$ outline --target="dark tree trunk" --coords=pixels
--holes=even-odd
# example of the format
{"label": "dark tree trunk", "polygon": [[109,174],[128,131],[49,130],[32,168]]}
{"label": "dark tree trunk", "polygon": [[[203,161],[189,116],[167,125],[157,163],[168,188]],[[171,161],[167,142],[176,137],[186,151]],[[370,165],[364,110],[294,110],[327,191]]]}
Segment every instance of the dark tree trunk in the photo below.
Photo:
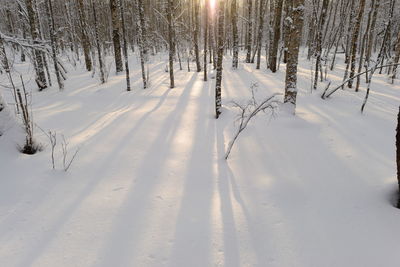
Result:
{"label": "dark tree trunk", "polygon": [[264,0],[260,0],[259,22],[258,28],[257,45],[257,56],[256,69],[260,69],[261,57],[261,51],[263,34],[264,26],[264,21],[266,6],[266,1]]}
{"label": "dark tree trunk", "polygon": [[204,77],[204,81],[207,81],[207,46],[208,28],[208,19],[209,5],[209,1],[207,0],[205,0],[204,15],[204,52],[203,59]]}
{"label": "dark tree trunk", "polygon": [[277,0],[275,1],[274,24],[274,29],[272,46],[270,48],[269,69],[270,68],[272,72],[276,72],[277,70],[277,58],[279,41],[280,37],[281,27],[280,28],[282,11],[283,0]]}
{"label": "dark tree trunk", "polygon": [[[357,46],[358,42],[357,42],[360,30],[361,23],[363,15],[365,4],[365,0],[360,0],[358,15],[355,24],[352,38],[350,59],[350,76],[348,77],[352,78],[355,75],[356,61]],[[353,79],[350,79],[348,83],[348,87],[351,88],[353,83]]]}
{"label": "dark tree trunk", "polygon": [[52,57],[58,85],[59,86],[59,90],[63,90],[64,86],[63,82],[61,78],[60,71],[58,66],[57,53],[58,48],[57,43],[55,32],[55,24],[53,12],[52,2],[51,0],[47,0],[46,7],[47,14],[50,24],[50,28],[49,26],[50,32],[50,36],[52,52]]}
{"label": "dark tree trunk", "polygon": [[252,28],[253,24],[252,15],[252,1],[254,0],[247,0],[248,15],[247,18],[247,29],[246,48],[247,51],[246,56],[246,63],[250,63],[251,57],[251,51],[252,37],[252,33],[253,29]]}
{"label": "dark tree trunk", "polygon": [[222,73],[223,54],[224,48],[224,0],[220,0],[218,3],[218,24],[217,47],[217,57],[216,76],[215,99],[215,105],[216,117],[218,120],[220,113],[221,115],[221,108],[222,104],[221,95]]}
{"label": "dark tree trunk", "polygon": [[289,37],[291,41],[288,47],[288,60],[286,69],[285,84],[285,90],[284,101],[290,110],[294,115],[295,111],[297,94],[297,77],[298,57],[300,44],[301,40],[302,30],[304,18],[304,0],[291,0],[292,4],[291,19],[291,23],[290,28]]}
{"label": "dark tree trunk", "polygon": [[121,22],[123,37],[123,43],[124,45],[123,50],[125,67],[126,79],[127,87],[127,91],[129,91],[131,90],[130,81],[130,75],[128,59],[128,44],[126,34],[125,17],[124,13],[125,9],[124,0],[120,0],[120,6]]}
{"label": "dark tree trunk", "polygon": [[[44,69],[44,63],[42,55],[42,53],[36,50],[33,50],[33,53],[35,60],[36,82],[40,91],[46,88],[47,88],[47,84],[46,77]],[[31,35],[34,44],[37,44],[39,40],[38,23],[36,17],[35,11],[33,5],[32,0],[26,0],[26,5],[30,27]]]}
{"label": "dark tree trunk", "polygon": [[170,88],[174,88],[174,71],[173,67],[174,49],[175,48],[174,41],[174,28],[172,14],[173,6],[174,8],[173,0],[168,0],[167,14],[168,26],[168,34],[169,54],[169,64],[170,84]]}
{"label": "dark tree trunk", "polygon": [[[193,31],[194,39],[194,43],[195,55],[197,72],[201,72],[201,68],[199,52],[199,44],[198,40],[199,36],[199,1],[195,0],[194,3],[194,33]],[[172,12],[172,11],[173,10],[169,11]]]}
{"label": "dark tree trunk", "polygon": [[238,33],[237,18],[238,16],[237,11],[237,4],[236,0],[232,0],[231,5],[231,14],[232,28],[233,48],[233,52],[232,65],[233,69],[237,69],[238,67],[238,62],[239,42]]}
{"label": "dark tree trunk", "polygon": [[90,1],[92,8],[94,22],[95,34],[95,39],[98,55],[99,65],[100,73],[100,77],[101,83],[105,83],[105,76],[103,62],[102,56],[101,49],[99,34],[99,27],[98,22],[96,9],[94,3],[93,5],[93,0],[90,0]]}
{"label": "dark tree trunk", "polygon": [[398,117],[397,121],[396,138],[396,154],[397,172],[397,177],[399,189],[399,195],[398,197],[397,208],[400,208],[400,106],[399,109]]}
{"label": "dark tree trunk", "polygon": [[120,72],[123,70],[123,66],[122,62],[121,53],[120,31],[121,26],[118,7],[118,0],[110,0],[111,19],[112,25],[112,35],[114,51],[114,55],[116,67],[116,72]]}
{"label": "dark tree trunk", "polygon": [[86,68],[87,72],[92,70],[92,61],[90,55],[90,44],[88,35],[87,30],[88,29],[86,19],[85,10],[83,0],[78,0],[78,9],[80,25],[81,36],[81,40],[84,54]]}

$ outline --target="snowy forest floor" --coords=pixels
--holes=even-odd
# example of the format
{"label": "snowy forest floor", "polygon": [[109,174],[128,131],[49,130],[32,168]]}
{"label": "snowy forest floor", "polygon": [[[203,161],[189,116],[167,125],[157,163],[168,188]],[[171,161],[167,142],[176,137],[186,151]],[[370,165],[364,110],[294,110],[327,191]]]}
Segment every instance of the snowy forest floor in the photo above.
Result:
{"label": "snowy forest floor", "polygon": [[[359,94],[349,89],[337,91],[328,101],[320,98],[324,84],[315,92],[310,91],[310,62],[301,59],[299,71],[299,91],[296,117],[278,111],[275,117],[259,114],[239,138],[227,162],[223,158],[226,147],[236,129],[234,122],[238,111],[230,104],[232,100],[245,103],[251,96],[250,85],[258,82],[257,94],[260,99],[274,92],[284,92],[284,64],[275,75],[268,70],[255,70],[255,65],[241,63],[238,71],[231,70],[229,57],[225,58],[222,89],[223,113],[219,120],[214,119],[214,79],[204,82],[202,73],[191,72],[175,70],[176,88],[168,89],[169,77],[165,70],[165,58],[154,57],[149,65],[151,88],[141,89],[140,69],[136,58],[132,56],[131,69],[132,92],[125,92],[125,74],[111,74],[107,83],[102,85],[80,66],[75,71],[71,66],[64,92],[59,92],[55,86],[43,92],[33,91],[32,109],[35,122],[43,129],[59,133],[56,155],[57,170],[51,170],[50,147],[44,134],[36,129],[36,139],[45,146],[43,151],[33,156],[19,154],[15,145],[23,143],[23,135],[19,126],[9,126],[0,141],[0,266],[119,266],[305,266],[397,266],[400,247],[400,211],[393,207],[393,198],[396,191],[395,142],[396,117],[400,100],[399,80],[392,86],[384,75],[376,75],[364,115],[359,112],[365,92],[365,82]],[[69,154],[80,148],[76,158],[68,172],[62,172],[61,133],[69,143]],[[34,88],[30,64],[15,63],[15,68],[23,74],[30,88]],[[342,81],[343,61],[340,57],[340,64],[329,76],[334,86]],[[5,97],[11,101],[11,95],[5,90]],[[8,83],[3,74],[1,84]]]}

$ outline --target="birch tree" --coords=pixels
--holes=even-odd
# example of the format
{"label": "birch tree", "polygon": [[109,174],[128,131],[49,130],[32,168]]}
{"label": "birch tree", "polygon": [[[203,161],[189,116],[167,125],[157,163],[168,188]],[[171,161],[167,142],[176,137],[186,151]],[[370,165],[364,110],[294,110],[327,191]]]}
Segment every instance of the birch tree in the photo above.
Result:
{"label": "birch tree", "polygon": [[216,118],[218,119],[221,113],[222,100],[221,97],[222,74],[223,55],[224,49],[224,16],[225,0],[220,0],[218,3],[218,23],[217,46],[217,63],[216,74],[215,97],[215,108]]}
{"label": "birch tree", "polygon": [[92,68],[92,62],[90,54],[90,44],[88,34],[88,28],[85,11],[84,0],[77,0],[78,6],[78,11],[79,17],[81,38],[81,42],[83,49],[85,61],[86,70],[91,72]]}
{"label": "birch tree", "polygon": [[232,35],[233,42],[232,47],[233,52],[232,61],[232,66],[233,70],[238,68],[238,63],[239,43],[239,39],[238,32],[237,19],[238,15],[237,10],[237,2],[236,0],[232,0],[231,3],[231,15]]}
{"label": "birch tree", "polygon": [[[35,60],[34,64],[36,76],[35,80],[38,87],[40,91],[46,88],[47,88],[46,73],[45,75],[44,64],[43,59],[40,51],[34,49],[33,51],[33,55]],[[32,0],[26,0],[26,5],[28,16],[30,27],[31,36],[33,41],[33,44],[39,44],[39,39],[38,24]]]}
{"label": "birch tree", "polygon": [[119,15],[120,14],[118,6],[119,6],[118,0],[110,0],[111,19],[112,25],[112,36],[114,52],[114,56],[116,68],[117,73],[122,71],[123,67],[121,55],[121,50],[120,35],[121,21]]}
{"label": "birch tree", "polygon": [[175,87],[174,82],[174,71],[173,66],[174,66],[173,62],[174,58],[174,50],[175,46],[174,41],[174,33],[173,16],[172,14],[174,6],[173,0],[168,0],[167,12],[168,28],[168,34],[169,54],[169,68],[170,84],[170,88],[174,88]]}
{"label": "birch tree", "polygon": [[275,0],[274,14],[274,18],[273,37],[272,44],[270,48],[269,59],[269,67],[273,73],[277,71],[277,61],[278,47],[280,38],[281,26],[281,18],[282,12],[283,0]]}
{"label": "birch tree", "polygon": [[291,41],[288,47],[288,53],[285,82],[285,89],[284,102],[288,107],[289,111],[294,114],[295,112],[297,92],[297,75],[298,57],[300,44],[301,40],[303,23],[304,19],[304,0],[290,0],[291,2],[292,9],[290,13],[291,15],[291,22],[289,34],[289,37]]}

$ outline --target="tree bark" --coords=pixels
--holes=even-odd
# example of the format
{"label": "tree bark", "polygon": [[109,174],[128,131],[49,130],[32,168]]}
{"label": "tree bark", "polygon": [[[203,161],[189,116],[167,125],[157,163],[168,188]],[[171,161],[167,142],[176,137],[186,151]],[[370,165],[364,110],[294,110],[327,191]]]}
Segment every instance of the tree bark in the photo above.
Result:
{"label": "tree bark", "polygon": [[207,50],[208,24],[209,3],[209,1],[207,0],[205,0],[204,13],[204,52],[203,59],[204,77],[204,81],[207,81]]}
{"label": "tree bark", "polygon": [[[198,40],[199,36],[199,2],[198,0],[194,0],[194,32],[193,30],[195,56],[197,72],[201,72],[201,68],[199,52],[199,44]],[[172,11],[173,10],[169,11],[172,12]]]}
{"label": "tree bark", "polygon": [[222,104],[221,95],[222,73],[223,56],[224,48],[224,14],[225,0],[220,0],[218,3],[218,21],[217,50],[218,48],[217,57],[216,79],[215,96],[215,104],[216,118],[218,119],[221,113],[221,108]]}
{"label": "tree bark", "polygon": [[124,0],[120,0],[120,10],[121,22],[123,38],[123,45],[124,43],[123,51],[124,57],[125,69],[126,77],[127,91],[131,91],[130,78],[130,73],[128,59],[128,44],[126,34],[125,17],[124,13],[125,9]]}
{"label": "tree bark", "polygon": [[273,36],[273,40],[272,45],[270,48],[269,67],[273,73],[277,71],[277,56],[280,37],[280,33],[281,29],[280,24],[281,26],[281,20],[282,10],[283,0],[275,0],[274,24]]}
{"label": "tree bark", "polygon": [[232,0],[231,5],[231,18],[232,30],[233,48],[232,67],[233,69],[237,69],[238,67],[238,62],[239,44],[238,30],[237,21],[237,16],[238,18],[237,9],[237,2],[236,0]]}
{"label": "tree bark", "polygon": [[[350,78],[354,76],[355,72],[356,60],[357,46],[358,42],[357,42],[360,30],[360,27],[363,15],[365,4],[365,0],[360,0],[358,13],[353,32],[351,44],[351,51],[350,72]],[[352,87],[353,79],[350,79],[348,83],[348,87],[350,88]]]}
{"label": "tree bark", "polygon": [[400,106],[397,120],[396,139],[396,154],[397,172],[397,177],[399,190],[398,197],[397,208],[400,208]]}
{"label": "tree bark", "polygon": [[90,0],[90,1],[92,8],[94,22],[95,34],[95,39],[98,55],[99,64],[100,74],[100,79],[101,83],[105,83],[105,76],[103,63],[101,50],[101,46],[99,36],[99,31],[97,15],[96,9],[94,3],[93,5],[93,0]]}
{"label": "tree bark", "polygon": [[323,33],[322,33],[325,22],[327,10],[329,2],[329,0],[323,0],[321,14],[319,19],[319,23],[317,26],[316,46],[315,55],[316,53],[315,71],[314,84],[312,88],[317,89],[319,71],[322,66],[321,62],[322,50],[322,41]]}
{"label": "tree bark", "polygon": [[[35,67],[36,77],[35,79],[37,84],[40,91],[46,88],[47,88],[47,84],[46,77],[44,69],[44,64],[42,56],[42,53],[36,50],[33,50],[33,54],[35,59]],[[38,26],[32,0],[26,0],[26,5],[30,27],[31,36],[34,44],[38,44],[39,42],[39,37]]]}
{"label": "tree bark", "polygon": [[174,43],[174,27],[173,22],[172,13],[174,6],[173,0],[168,0],[167,16],[168,24],[168,34],[169,54],[169,68],[170,84],[170,88],[174,88],[174,71],[173,67],[174,51],[175,46]]}
{"label": "tree bark", "polygon": [[252,17],[252,1],[254,0],[247,0],[247,10],[248,14],[247,19],[247,29],[246,48],[246,52],[247,50],[246,57],[246,63],[250,63],[251,59],[251,51],[252,37],[252,33],[253,29],[252,28],[253,24]]}
{"label": "tree bark", "polygon": [[53,12],[52,2],[51,0],[47,0],[46,7],[46,11],[50,24],[49,28],[50,32],[50,36],[52,52],[52,57],[56,76],[58,85],[59,86],[59,90],[63,90],[64,89],[64,85],[61,77],[59,67],[58,68],[57,50],[58,50],[56,37],[55,32],[55,24]]}
{"label": "tree bark", "polygon": [[264,21],[266,6],[266,0],[260,0],[260,5],[259,20],[257,42],[258,46],[257,47],[257,52],[256,69],[260,69],[261,57],[261,51],[263,35],[264,25]]}
{"label": "tree bark", "polygon": [[93,67],[91,58],[90,53],[90,44],[88,35],[87,30],[88,28],[86,19],[84,3],[83,0],[77,0],[78,2],[78,9],[80,25],[81,39],[84,54],[86,70],[91,71]]}
{"label": "tree bark", "polygon": [[137,5],[137,8],[139,15],[138,27],[139,31],[139,49],[140,57],[141,69],[143,85],[143,89],[147,89],[147,81],[145,69],[145,62],[147,54],[147,52],[145,46],[145,35],[146,37],[145,29],[144,8],[143,4],[143,0],[138,0],[136,1]]}
{"label": "tree bark", "polygon": [[114,56],[116,68],[116,73],[123,71],[123,67],[121,53],[120,31],[121,25],[120,21],[118,4],[118,0],[110,0],[111,19],[112,27],[112,35],[114,51]]}
{"label": "tree bark", "polygon": [[288,59],[286,71],[285,84],[285,89],[284,102],[292,113],[295,114],[296,101],[297,93],[297,70],[299,49],[301,40],[302,30],[304,18],[304,0],[291,0],[293,8],[292,7],[291,18],[292,24],[290,28],[289,36],[291,41],[288,47]]}

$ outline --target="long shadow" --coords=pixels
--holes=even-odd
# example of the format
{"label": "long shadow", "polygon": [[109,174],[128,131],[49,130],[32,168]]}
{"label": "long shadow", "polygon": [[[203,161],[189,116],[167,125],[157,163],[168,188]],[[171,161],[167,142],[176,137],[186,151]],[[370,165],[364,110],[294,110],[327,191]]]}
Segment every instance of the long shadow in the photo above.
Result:
{"label": "long shadow", "polygon": [[183,192],[181,200],[175,228],[174,243],[170,258],[169,266],[212,266],[210,255],[212,249],[211,245],[211,203],[214,183],[213,178],[213,155],[214,144],[212,138],[214,120],[211,115],[212,111],[211,90],[209,82],[198,81],[202,86],[200,95],[196,97],[196,106],[195,113],[190,116],[194,124],[191,153],[190,151],[191,158],[188,162],[186,173],[183,179]]}
{"label": "long shadow", "polygon": [[[143,241],[143,237],[149,229],[146,229],[146,214],[151,211],[148,210],[149,200],[154,189],[157,185],[160,174],[169,156],[171,143],[169,139],[173,137],[177,131],[182,117],[188,104],[193,85],[198,75],[194,74],[183,91],[174,110],[172,110],[160,128],[158,136],[146,153],[142,160],[142,164],[131,177],[135,179],[135,184],[130,188],[126,198],[117,215],[115,216],[116,220],[107,241],[100,253],[104,259],[100,266],[130,266],[129,260],[138,257],[137,253],[138,249]],[[135,129],[129,132],[133,134]]]}
{"label": "long shadow", "polygon": [[[79,209],[80,205],[90,194],[107,176],[108,168],[118,160],[119,157],[105,156],[102,162],[99,162],[98,159],[92,158],[90,162],[98,162],[100,168],[96,169],[94,173],[90,175],[91,179],[76,196],[60,213],[62,216],[57,217],[51,224],[51,225],[47,230],[46,235],[38,239],[39,240],[34,242],[41,245],[32,245],[32,249],[28,252],[26,256],[21,259],[19,266],[29,266],[44,254],[51,241],[55,239],[58,232],[73,214],[75,210]],[[121,138],[120,145],[116,145],[114,150],[108,152],[107,155],[118,155],[122,148],[126,146],[126,138]],[[157,110],[160,107],[167,97],[169,89],[167,90],[156,106],[153,107],[149,114],[144,115],[147,117],[153,112]],[[105,143],[115,141],[112,136],[106,136],[109,141],[105,141]],[[126,136],[132,135],[132,132],[138,128],[134,127]],[[120,120],[124,118],[119,117],[115,119]],[[112,123],[106,127],[112,127],[113,123]],[[152,169],[149,165],[146,169]],[[46,199],[45,197],[42,200],[43,203]],[[100,154],[98,158],[102,158]]]}
{"label": "long shadow", "polygon": [[[92,175],[88,175],[88,177],[91,177],[87,183],[81,190],[77,192],[76,196],[71,200],[69,204],[62,208],[62,213],[61,211],[59,216],[55,219],[47,229],[45,235],[39,238],[30,246],[31,248],[27,255],[23,257],[18,265],[22,267],[31,266],[40,256],[44,254],[49,245],[50,245],[51,241],[55,239],[59,231],[68,221],[72,216],[75,211],[80,207],[82,203],[90,194],[107,176],[104,175],[108,167],[118,158],[113,159],[109,157],[104,157],[102,161],[98,162],[98,160],[94,158],[93,161],[98,163],[99,169],[96,169]],[[115,149],[109,152],[112,155],[119,153],[119,149]],[[125,143],[122,139],[120,143]],[[55,202],[54,205],[58,205]]]}
{"label": "long shadow", "polygon": [[224,262],[225,266],[240,266],[240,256],[238,244],[237,232],[234,215],[231,196],[231,188],[230,181],[227,170],[229,168],[226,161],[222,158],[225,153],[225,145],[223,127],[218,124],[222,121],[218,121],[215,130],[215,138],[217,153],[217,159],[218,171],[217,176],[219,196],[221,205],[220,210],[222,218],[224,254]]}

